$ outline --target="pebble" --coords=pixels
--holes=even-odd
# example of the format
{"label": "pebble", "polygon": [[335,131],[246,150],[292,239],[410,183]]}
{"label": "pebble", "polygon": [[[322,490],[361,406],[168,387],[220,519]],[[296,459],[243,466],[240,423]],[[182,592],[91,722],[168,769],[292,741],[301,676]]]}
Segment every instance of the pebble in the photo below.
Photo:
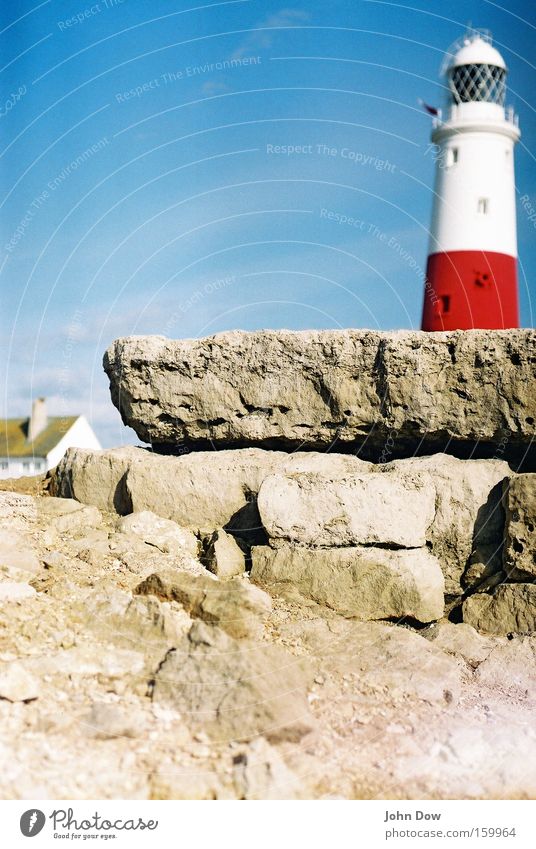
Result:
{"label": "pebble", "polygon": [[22,702],[35,699],[39,696],[40,688],[39,681],[18,662],[13,662],[0,665],[0,698],[13,702]]}
{"label": "pebble", "polygon": [[202,731],[195,733],[193,739],[200,743],[206,744],[210,744],[210,739],[206,733]]}
{"label": "pebble", "polygon": [[403,725],[396,723],[392,723],[387,726],[385,730],[390,733],[401,734],[406,733],[406,729]]}
{"label": "pebble", "polygon": [[209,758],[211,755],[211,751],[209,747],[203,745],[199,745],[194,747],[190,753],[192,757],[201,759],[202,758]]}
{"label": "pebble", "polygon": [[36,590],[27,583],[23,582],[6,581],[0,583],[0,602],[20,601],[26,599],[35,597],[37,595]]}

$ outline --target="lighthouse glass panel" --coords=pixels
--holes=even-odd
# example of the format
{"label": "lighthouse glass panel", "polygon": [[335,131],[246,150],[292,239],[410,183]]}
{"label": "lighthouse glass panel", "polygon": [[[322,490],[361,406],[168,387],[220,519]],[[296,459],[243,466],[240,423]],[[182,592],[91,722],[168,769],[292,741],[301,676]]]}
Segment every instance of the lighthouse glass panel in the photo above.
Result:
{"label": "lighthouse glass panel", "polygon": [[493,65],[483,64],[469,64],[456,67],[452,70],[449,81],[454,103],[479,102],[489,102],[503,105],[505,94],[505,81],[506,73],[505,69]]}

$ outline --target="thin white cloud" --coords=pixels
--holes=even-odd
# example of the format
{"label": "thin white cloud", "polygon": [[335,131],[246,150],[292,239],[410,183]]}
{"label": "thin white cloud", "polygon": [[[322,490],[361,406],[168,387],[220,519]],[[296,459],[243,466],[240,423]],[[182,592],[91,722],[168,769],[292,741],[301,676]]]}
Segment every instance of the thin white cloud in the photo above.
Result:
{"label": "thin white cloud", "polygon": [[220,81],[208,81],[207,83],[206,81],[202,87],[202,92],[208,96],[212,96],[223,93],[231,91],[231,88],[227,84]]}
{"label": "thin white cloud", "polygon": [[303,10],[288,8],[284,8],[269,16],[259,23],[257,29],[248,36],[240,46],[236,49],[232,55],[231,59],[240,59],[247,55],[251,55],[261,50],[268,50],[273,44],[278,35],[277,28],[298,26],[310,20],[310,15]]}

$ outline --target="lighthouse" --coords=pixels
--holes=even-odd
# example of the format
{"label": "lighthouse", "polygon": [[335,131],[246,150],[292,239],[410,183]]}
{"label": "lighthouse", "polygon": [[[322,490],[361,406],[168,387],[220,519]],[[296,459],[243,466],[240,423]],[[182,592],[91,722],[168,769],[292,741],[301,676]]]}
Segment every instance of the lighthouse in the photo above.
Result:
{"label": "lighthouse", "polygon": [[442,71],[446,81],[447,105],[444,118],[439,111],[434,121],[431,137],[436,155],[436,171],[422,322],[422,330],[433,331],[479,328],[496,329],[518,327],[517,255],[514,165],[513,156],[514,146],[520,137],[517,117],[511,108],[504,108],[507,69],[504,60],[486,32],[472,30],[448,52]]}

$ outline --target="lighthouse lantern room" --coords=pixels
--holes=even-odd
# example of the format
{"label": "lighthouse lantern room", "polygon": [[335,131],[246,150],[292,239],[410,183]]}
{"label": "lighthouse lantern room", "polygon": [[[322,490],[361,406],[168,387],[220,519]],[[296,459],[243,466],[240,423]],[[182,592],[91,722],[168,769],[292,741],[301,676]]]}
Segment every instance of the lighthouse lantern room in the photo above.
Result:
{"label": "lighthouse lantern room", "polygon": [[428,331],[479,328],[499,329],[518,327],[517,260],[515,194],[513,149],[520,136],[517,119],[512,110],[504,107],[507,68],[501,54],[493,47],[488,33],[473,30],[449,51],[443,67],[448,90],[445,121],[440,112],[434,121],[432,137],[437,155],[434,197],[422,323],[422,329]]}

